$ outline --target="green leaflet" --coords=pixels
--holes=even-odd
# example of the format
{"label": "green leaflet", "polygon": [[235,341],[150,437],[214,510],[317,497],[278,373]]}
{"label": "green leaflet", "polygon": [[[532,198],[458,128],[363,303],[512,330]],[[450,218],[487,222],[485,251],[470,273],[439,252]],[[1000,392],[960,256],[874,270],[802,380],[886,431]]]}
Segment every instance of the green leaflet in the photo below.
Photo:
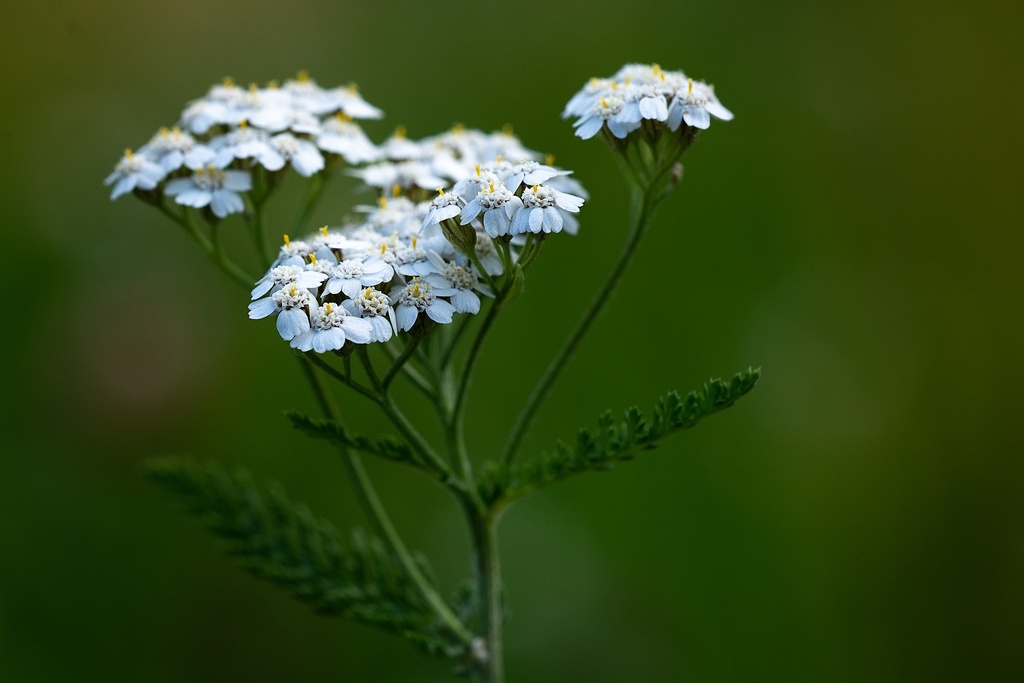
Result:
{"label": "green leaflet", "polygon": [[431,471],[418,455],[404,442],[392,436],[386,436],[376,439],[350,434],[340,423],[328,420],[317,420],[298,412],[290,411],[285,414],[295,428],[310,437],[324,440],[335,445],[393,462],[412,466],[425,471]]}
{"label": "green leaflet", "polygon": [[559,441],[552,451],[542,453],[536,460],[515,465],[506,470],[492,464],[482,474],[479,484],[481,495],[487,503],[514,499],[578,473],[611,468],[615,463],[632,459],[640,452],[655,448],[662,438],[674,432],[693,427],[702,419],[732,405],[755,386],[760,376],[760,370],[749,369],[726,381],[719,379],[710,380],[701,390],[691,392],[684,398],[674,391],[659,400],[649,421],[636,407],[629,408],[621,420],[616,420],[610,411],[600,416],[596,430],[580,430],[574,443],[570,445]]}
{"label": "green leaflet", "polygon": [[[314,516],[306,505],[293,503],[280,490],[263,491],[256,487],[247,473],[241,470],[229,473],[217,463],[205,465],[184,458],[159,458],[147,463],[147,478],[185,503],[187,511],[201,520],[210,531],[228,542],[228,554],[245,570],[282,587],[319,614],[344,616],[403,636],[431,654],[465,658],[465,647],[458,637],[437,623],[415,585],[379,539],[356,528],[347,544],[331,523]],[[417,559],[427,577],[433,575],[421,556]]]}

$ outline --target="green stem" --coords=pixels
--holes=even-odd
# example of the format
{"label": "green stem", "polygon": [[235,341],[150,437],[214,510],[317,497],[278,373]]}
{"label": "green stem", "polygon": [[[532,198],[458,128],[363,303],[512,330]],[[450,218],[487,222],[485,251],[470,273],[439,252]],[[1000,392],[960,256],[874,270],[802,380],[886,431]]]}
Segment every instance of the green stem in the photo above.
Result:
{"label": "green stem", "polygon": [[506,292],[498,292],[475,338],[464,367],[451,414],[449,429],[456,437],[453,442],[456,447],[456,453],[461,463],[463,475],[467,487],[472,491],[476,492],[476,487],[472,478],[472,468],[464,441],[464,422],[466,403],[468,397],[470,380],[478,357],[484,341],[501,307]]}
{"label": "green stem", "polygon": [[421,337],[415,337],[409,342],[408,342],[398,357],[395,358],[391,367],[385,375],[382,384],[384,390],[387,391],[398,372],[402,370],[415,352],[421,340]]}
{"label": "green stem", "polygon": [[481,621],[479,628],[484,635],[484,649],[478,653],[477,678],[482,683],[504,683],[503,640],[503,626],[504,620],[500,564],[496,533],[496,519],[492,514],[467,505],[466,512],[471,529],[474,552],[474,561]]}
{"label": "green stem", "polygon": [[[430,581],[425,577],[416,561],[395,528],[363,466],[361,458],[340,445],[339,450],[344,464],[355,485],[356,493],[363,510],[394,553],[407,573],[435,614],[463,644],[469,644],[473,636],[448,606]],[[321,408],[328,419],[338,421],[338,413],[328,393],[312,365],[300,359],[300,363]]]}
{"label": "green stem", "polygon": [[186,207],[180,215],[169,209],[164,203],[156,204],[160,211],[184,228],[190,239],[202,249],[216,266],[237,284],[247,291],[252,289],[255,279],[227,257],[220,247],[219,243],[203,234],[196,223],[192,214]]}
{"label": "green stem", "polygon": [[609,277],[581,318],[577,326],[538,382],[520,413],[510,433],[503,450],[502,461],[507,467],[514,459],[522,440],[536,415],[538,409],[578,346],[607,304],[619,284],[633,257],[639,243],[651,221],[660,197],[655,197],[659,175],[644,187],[632,182],[631,187],[632,201],[631,224],[626,243]]}

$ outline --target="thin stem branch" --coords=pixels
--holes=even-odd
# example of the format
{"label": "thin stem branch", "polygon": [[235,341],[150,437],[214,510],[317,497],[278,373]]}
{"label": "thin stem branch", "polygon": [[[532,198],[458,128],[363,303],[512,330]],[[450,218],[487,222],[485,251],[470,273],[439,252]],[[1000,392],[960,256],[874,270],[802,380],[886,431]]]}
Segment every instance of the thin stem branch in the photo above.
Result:
{"label": "thin stem branch", "polygon": [[538,409],[580,343],[605,307],[620,283],[642,237],[651,221],[658,200],[652,196],[657,185],[655,178],[644,190],[636,184],[632,184],[632,212],[630,229],[625,246],[609,277],[581,318],[577,326],[538,382],[519,415],[510,433],[503,450],[502,461],[507,467],[514,459],[522,440],[536,415]]}
{"label": "thin stem branch", "polygon": [[409,341],[398,357],[395,358],[391,367],[387,372],[382,382],[383,389],[387,391],[398,372],[402,370],[415,352],[421,340],[418,336]]}
{"label": "thin stem branch", "polygon": [[212,262],[234,282],[248,291],[252,288],[255,279],[227,257],[220,247],[220,245],[204,234],[199,228],[191,212],[186,207],[180,214],[171,210],[163,201],[156,205],[159,210],[184,229],[192,241],[204,251]]}
{"label": "thin stem branch", "polygon": [[[338,446],[339,453],[352,480],[361,506],[378,532],[385,540],[425,600],[440,620],[464,643],[470,643],[473,636],[462,622],[452,611],[422,571],[397,531],[382,504],[359,456],[350,452],[346,447]],[[338,421],[338,414],[329,394],[311,364],[300,359],[300,363],[321,408],[328,419]]]}

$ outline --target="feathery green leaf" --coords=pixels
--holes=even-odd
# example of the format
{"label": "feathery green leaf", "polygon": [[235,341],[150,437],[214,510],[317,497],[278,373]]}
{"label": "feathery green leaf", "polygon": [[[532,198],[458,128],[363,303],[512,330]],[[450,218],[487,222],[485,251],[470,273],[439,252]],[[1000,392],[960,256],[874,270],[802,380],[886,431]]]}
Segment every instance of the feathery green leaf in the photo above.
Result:
{"label": "feathery green leaf", "polygon": [[580,430],[573,445],[557,442],[553,450],[543,453],[536,460],[513,466],[507,470],[492,464],[485,468],[479,483],[481,495],[489,503],[516,498],[581,472],[610,469],[615,463],[632,459],[640,452],[655,448],[661,439],[672,433],[695,426],[701,419],[729,407],[754,387],[760,376],[760,370],[751,369],[738,374],[729,381],[712,379],[700,390],[691,392],[684,398],[674,391],[659,400],[649,420],[635,407],[628,408],[620,422],[609,411],[599,417],[596,431]]}
{"label": "feathery green leaf", "polygon": [[[316,516],[304,505],[291,502],[281,490],[261,491],[242,470],[230,473],[218,464],[201,465],[187,458],[161,458],[148,462],[147,477],[183,502],[188,512],[201,520],[210,531],[228,542],[228,554],[245,570],[284,588],[319,614],[344,616],[406,637],[431,654],[465,658],[468,645],[435,619],[420,592],[382,541],[356,528],[347,544],[332,524]],[[424,558],[419,560],[428,578],[431,574]]]}

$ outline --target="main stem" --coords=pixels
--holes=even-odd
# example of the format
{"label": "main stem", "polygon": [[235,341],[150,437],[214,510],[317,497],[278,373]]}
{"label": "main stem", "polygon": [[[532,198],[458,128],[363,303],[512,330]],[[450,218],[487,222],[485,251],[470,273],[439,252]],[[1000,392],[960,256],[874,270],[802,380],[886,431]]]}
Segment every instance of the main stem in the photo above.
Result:
{"label": "main stem", "polygon": [[651,220],[656,206],[655,189],[656,183],[652,183],[643,189],[635,183],[631,185],[631,223],[627,241],[607,281],[593,300],[569,338],[558,354],[549,365],[522,409],[504,447],[502,459],[506,466],[510,465],[516,456],[518,449],[540,406],[577,347],[601,313],[620,283]]}
{"label": "main stem", "polygon": [[480,627],[484,635],[483,651],[476,652],[478,660],[478,680],[482,683],[504,683],[503,640],[503,627],[504,617],[499,555],[496,534],[496,518],[492,511],[476,507],[467,507],[466,512],[470,523],[474,552],[474,563],[481,620]]}

